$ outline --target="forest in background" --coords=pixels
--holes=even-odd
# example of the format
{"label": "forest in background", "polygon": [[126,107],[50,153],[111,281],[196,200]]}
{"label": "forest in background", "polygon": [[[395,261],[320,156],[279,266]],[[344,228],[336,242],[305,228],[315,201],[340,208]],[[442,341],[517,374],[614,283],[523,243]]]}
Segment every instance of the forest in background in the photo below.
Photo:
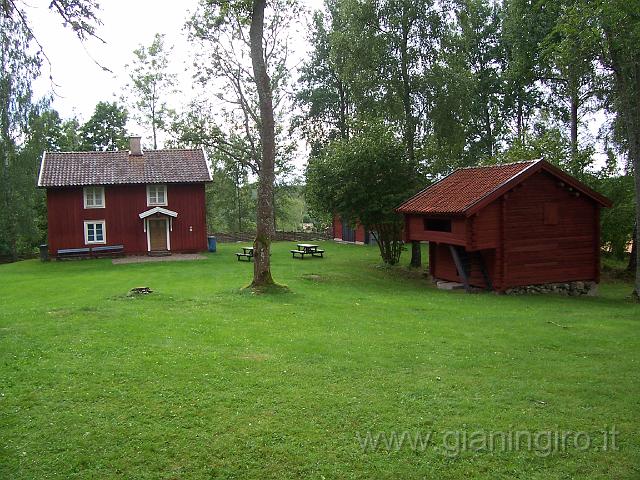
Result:
{"label": "forest in background", "polygon": [[[621,258],[632,240],[636,207],[629,126],[625,95],[615,71],[628,67],[614,54],[633,52],[639,23],[620,25],[618,33],[605,30],[626,14],[640,11],[638,1],[624,2],[520,0],[383,1],[327,0],[324,10],[308,15],[292,0],[271,1],[265,28],[277,124],[275,222],[277,229],[295,229],[304,221],[326,224],[330,213],[317,194],[322,182],[307,187],[308,179],[295,178],[292,166],[300,138],[309,145],[309,171],[330,152],[377,131],[388,132],[416,173],[415,184],[403,186],[409,194],[459,167],[542,158],[558,165],[612,199],[615,207],[602,211],[603,244]],[[30,252],[47,237],[44,193],[35,187],[42,151],[126,149],[128,114],[145,130],[150,146],[164,138],[165,146],[203,146],[212,162],[214,180],[207,193],[209,230],[250,231],[255,228],[255,179],[260,150],[256,110],[257,100],[246,58],[238,55],[235,48],[243,33],[243,24],[216,22],[220,2],[201,1],[200,8],[186,22],[187,31],[199,54],[194,60],[193,87],[206,92],[179,112],[167,108],[167,99],[178,94],[174,75],[170,73],[171,52],[159,34],[151,45],[136,48],[129,70],[131,81],[119,102],[100,102],[88,122],[60,118],[47,99],[33,99],[29,81],[39,75],[43,57],[23,47],[34,40],[16,16],[2,15],[2,97],[6,110],[2,124],[2,169],[0,173],[0,254],[16,256]],[[308,21],[312,51],[298,68],[291,68],[288,53],[287,23]],[[364,203],[380,193],[364,185],[360,193]],[[586,121],[596,118],[602,124],[598,132],[591,132]],[[93,25],[89,17],[85,34],[91,36]]]}

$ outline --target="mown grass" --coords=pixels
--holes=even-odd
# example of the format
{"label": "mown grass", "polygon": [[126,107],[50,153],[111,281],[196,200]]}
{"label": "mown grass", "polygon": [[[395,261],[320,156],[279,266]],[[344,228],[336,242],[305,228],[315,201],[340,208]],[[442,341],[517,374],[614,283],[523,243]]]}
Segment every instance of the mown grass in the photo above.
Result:
{"label": "mown grass", "polygon": [[[138,479],[267,478],[567,479],[572,478],[640,478],[640,378],[640,307],[625,300],[631,288],[627,283],[604,283],[600,298],[514,297],[437,291],[420,275],[379,267],[376,248],[328,243],[326,259],[291,260],[286,243],[274,244],[273,275],[292,292],[274,295],[254,295],[241,288],[251,281],[252,265],[235,261],[236,245],[223,245],[205,261],[119,265],[104,260],[43,264],[33,260],[0,266],[0,478],[134,478]],[[585,451],[568,446],[549,453],[541,435],[538,449],[517,448],[463,448],[463,434],[476,432],[586,431],[594,443]],[[435,433],[426,448],[362,448],[357,437],[394,432]],[[618,449],[603,451],[603,429],[616,427]],[[126,296],[131,287],[149,285],[155,293],[138,298]]]}

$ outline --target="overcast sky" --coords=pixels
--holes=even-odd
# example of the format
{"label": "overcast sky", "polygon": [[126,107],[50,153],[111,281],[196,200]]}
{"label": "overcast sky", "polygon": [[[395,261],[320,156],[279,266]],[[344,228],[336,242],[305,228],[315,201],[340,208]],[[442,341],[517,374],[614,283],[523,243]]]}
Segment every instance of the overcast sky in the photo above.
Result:
{"label": "overcast sky", "polygon": [[[97,102],[119,100],[128,78],[124,66],[132,61],[134,49],[141,45],[150,45],[156,32],[166,34],[166,46],[174,46],[170,69],[179,75],[180,90],[187,92],[191,91],[189,75],[185,74],[185,66],[190,60],[190,50],[183,27],[188,15],[196,9],[197,0],[162,1],[152,0],[102,0],[99,14],[102,24],[96,32],[107,44],[92,39],[84,45],[77,39],[71,30],[61,25],[60,17],[48,9],[49,2],[33,1],[22,3],[35,33],[51,62],[51,74],[55,83],[54,107],[64,118],[76,116],[83,122],[89,118]],[[35,85],[36,96],[44,96],[52,88],[48,78],[49,68],[45,62],[42,69],[42,77]],[[303,34],[299,34],[300,38],[293,42],[297,47],[300,56],[309,48]],[[302,0],[310,10],[322,7],[322,0]],[[95,62],[110,69],[113,73],[103,71]]]}

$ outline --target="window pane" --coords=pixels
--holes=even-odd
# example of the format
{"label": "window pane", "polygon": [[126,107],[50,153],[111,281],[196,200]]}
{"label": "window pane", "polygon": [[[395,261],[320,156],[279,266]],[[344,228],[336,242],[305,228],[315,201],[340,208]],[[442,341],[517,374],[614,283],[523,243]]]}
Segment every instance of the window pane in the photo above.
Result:
{"label": "window pane", "polygon": [[86,225],[87,231],[87,240],[90,242],[95,241],[95,235],[94,224],[88,224]]}
{"label": "window pane", "polygon": [[95,241],[104,241],[103,228],[103,224],[99,223],[97,224],[95,224]]}
{"label": "window pane", "polygon": [[104,190],[100,187],[86,187],[84,191],[85,199],[85,204],[87,208],[99,208],[104,207],[104,201],[103,196]]}
{"label": "window pane", "polygon": [[151,205],[164,205],[166,202],[166,187],[163,185],[154,185],[148,185],[148,203]]}

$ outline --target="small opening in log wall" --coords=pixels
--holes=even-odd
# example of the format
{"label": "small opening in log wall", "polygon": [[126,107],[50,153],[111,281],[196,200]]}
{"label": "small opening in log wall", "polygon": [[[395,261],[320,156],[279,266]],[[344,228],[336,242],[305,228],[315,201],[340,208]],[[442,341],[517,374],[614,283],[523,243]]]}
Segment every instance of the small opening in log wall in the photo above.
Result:
{"label": "small opening in log wall", "polygon": [[424,229],[430,231],[451,232],[451,219],[444,219],[424,218]]}

